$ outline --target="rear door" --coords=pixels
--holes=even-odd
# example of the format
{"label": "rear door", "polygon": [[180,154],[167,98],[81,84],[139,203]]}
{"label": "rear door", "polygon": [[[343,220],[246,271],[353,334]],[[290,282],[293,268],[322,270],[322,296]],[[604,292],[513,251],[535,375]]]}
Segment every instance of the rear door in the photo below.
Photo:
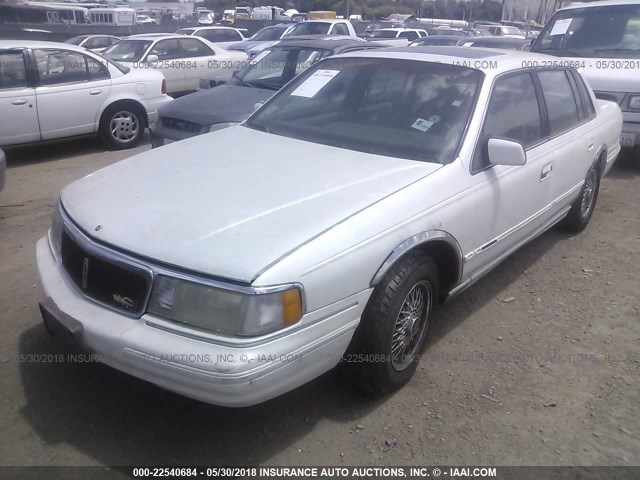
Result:
{"label": "rear door", "polygon": [[[184,72],[184,85],[183,89],[186,91],[197,90],[199,87],[199,79],[207,76],[202,72],[217,68],[234,70],[233,62],[219,62],[220,64],[208,62],[216,54],[211,48],[198,38],[192,37],[187,37],[179,40],[180,48],[186,61]],[[230,73],[224,79],[230,78]]]}
{"label": "rear door", "polygon": [[183,57],[184,55],[176,38],[158,40],[153,46],[148,53],[148,55],[154,55],[158,57],[158,61],[152,65],[164,75],[166,81],[167,91],[171,93],[181,92],[189,89],[185,87],[185,82],[186,68],[181,68],[179,60],[185,60]]}
{"label": "rear door", "polygon": [[595,116],[595,110],[591,102],[584,105],[571,70],[553,69],[555,70],[541,70],[536,72],[542,91],[548,119],[549,141],[554,156],[551,177],[552,194],[554,211],[560,211],[570,203],[578,194],[584,179],[597,154],[599,145],[595,145],[595,136],[596,122],[591,121]]}
{"label": "rear door", "polygon": [[0,130],[0,146],[32,142],[40,140],[40,133],[38,119],[36,95],[28,74],[27,63],[28,58],[23,49],[11,49],[7,50],[0,50],[0,119],[2,119],[2,126]]}
{"label": "rear door", "polygon": [[98,113],[109,95],[111,84],[109,71],[102,62],[80,52],[61,49],[34,49],[33,53],[38,73],[38,84],[36,88],[37,106],[41,134],[43,140],[93,133],[97,131]]}

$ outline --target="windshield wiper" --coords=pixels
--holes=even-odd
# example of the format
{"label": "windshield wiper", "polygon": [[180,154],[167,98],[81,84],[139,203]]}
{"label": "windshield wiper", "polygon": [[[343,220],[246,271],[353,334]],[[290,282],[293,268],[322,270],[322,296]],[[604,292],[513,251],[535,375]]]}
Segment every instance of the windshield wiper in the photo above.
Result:
{"label": "windshield wiper", "polygon": [[239,72],[235,71],[232,73],[232,77],[239,85],[248,87],[252,88],[256,88],[254,84],[245,81],[238,76],[238,73]]}
{"label": "windshield wiper", "polygon": [[602,48],[600,49],[594,49],[594,52],[640,52],[640,48]]}
{"label": "windshield wiper", "polygon": [[250,85],[255,88],[272,90],[277,91],[281,88],[280,86],[276,86],[262,83],[255,82]]}
{"label": "windshield wiper", "polygon": [[531,51],[537,53],[546,53],[558,56],[565,56],[582,57],[586,55],[572,50],[564,49],[542,48],[536,48]]}

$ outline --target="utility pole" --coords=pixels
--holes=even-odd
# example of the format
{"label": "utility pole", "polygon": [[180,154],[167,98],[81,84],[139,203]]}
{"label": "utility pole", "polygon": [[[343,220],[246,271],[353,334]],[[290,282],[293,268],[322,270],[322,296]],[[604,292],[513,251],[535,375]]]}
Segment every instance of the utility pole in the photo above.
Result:
{"label": "utility pole", "polygon": [[350,16],[350,0],[347,0],[346,13],[345,19],[347,19],[348,20]]}

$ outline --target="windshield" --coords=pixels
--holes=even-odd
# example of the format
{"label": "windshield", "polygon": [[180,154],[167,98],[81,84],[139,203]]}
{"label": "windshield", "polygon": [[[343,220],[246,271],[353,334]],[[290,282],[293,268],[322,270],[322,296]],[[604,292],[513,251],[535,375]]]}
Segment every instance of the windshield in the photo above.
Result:
{"label": "windshield", "polygon": [[293,36],[312,35],[317,35],[328,34],[331,24],[326,22],[311,22],[307,23],[303,22],[296,25],[286,36],[289,37]]}
{"label": "windshield", "polygon": [[378,38],[386,38],[388,39],[397,37],[397,32],[395,31],[382,30],[378,30],[371,35],[371,37]]}
{"label": "windshield", "polygon": [[508,35],[521,35],[522,33],[518,28],[514,27],[506,26],[507,27],[502,27],[503,34]]}
{"label": "windshield", "polygon": [[65,42],[63,43],[71,44],[79,46],[87,37],[83,36],[76,36],[65,40]]}
{"label": "windshield", "polygon": [[122,40],[113,45],[104,52],[104,56],[115,61],[126,62],[137,62],[141,60],[148,48],[153,42],[149,40]]}
{"label": "windshield", "polygon": [[330,51],[320,49],[292,47],[288,48],[280,48],[269,51],[264,51],[252,59],[250,63],[235,76],[235,84],[274,90],[279,90],[288,82],[325,56],[330,55]]}
{"label": "windshield", "polygon": [[587,57],[596,57],[640,58],[640,4],[580,8],[557,12],[549,21],[537,39],[532,50],[559,55]]}
{"label": "windshield", "polygon": [[279,40],[287,27],[284,28],[280,27],[265,27],[259,31],[249,39],[255,41],[268,41]]}
{"label": "windshield", "polygon": [[437,163],[447,163],[452,159],[462,137],[483,77],[480,71],[464,67],[433,62],[378,58],[341,58],[327,58],[295,79],[246,122],[246,126],[271,133],[316,143],[362,152]]}

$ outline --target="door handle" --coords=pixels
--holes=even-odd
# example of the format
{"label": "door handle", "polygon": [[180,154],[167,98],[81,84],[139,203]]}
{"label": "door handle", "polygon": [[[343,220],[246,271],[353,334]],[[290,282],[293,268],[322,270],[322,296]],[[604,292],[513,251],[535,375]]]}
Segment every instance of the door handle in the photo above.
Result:
{"label": "door handle", "polygon": [[542,169],[540,176],[540,181],[543,181],[549,178],[553,169],[553,165],[554,164],[550,163],[545,165]]}
{"label": "door handle", "polygon": [[12,105],[24,105],[28,102],[27,101],[23,99],[20,99],[12,101]]}
{"label": "door handle", "polygon": [[101,90],[93,90],[88,93],[91,95],[99,95],[101,92]]}
{"label": "door handle", "polygon": [[589,152],[593,151],[594,148],[594,144],[592,143],[588,145],[588,150]]}

